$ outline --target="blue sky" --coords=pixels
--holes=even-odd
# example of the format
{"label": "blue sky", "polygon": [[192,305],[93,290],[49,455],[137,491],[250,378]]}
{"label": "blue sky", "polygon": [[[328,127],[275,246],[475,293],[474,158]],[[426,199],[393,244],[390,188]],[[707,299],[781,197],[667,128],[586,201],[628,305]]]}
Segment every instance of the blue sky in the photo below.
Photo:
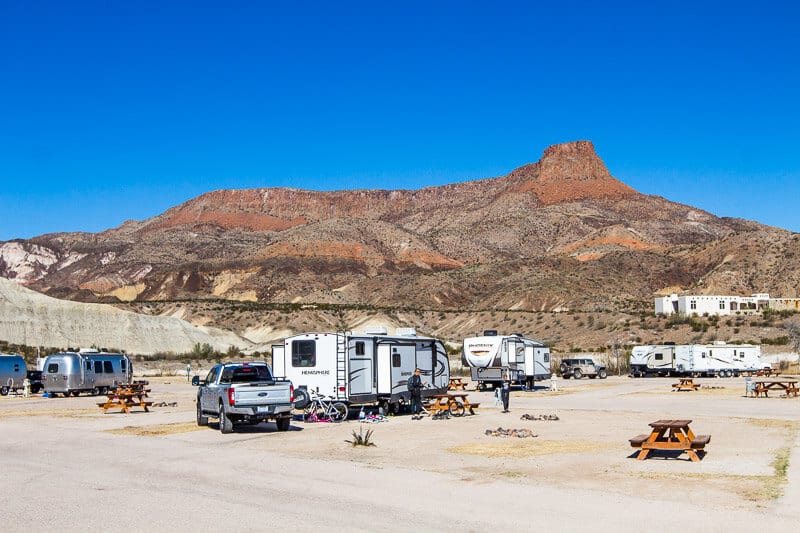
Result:
{"label": "blue sky", "polygon": [[408,189],[504,175],[518,166],[538,160],[547,145],[580,139],[590,139],[614,176],[640,191],[695,206],[721,216],[737,216],[800,232],[800,157],[800,75],[797,32],[800,9],[792,2],[470,2],[466,1],[342,2],[155,2],[49,2],[0,0],[0,221],[0,241],[59,231],[101,231],[131,219],[146,219],[198,195],[215,189],[287,186],[318,190],[355,189]]}

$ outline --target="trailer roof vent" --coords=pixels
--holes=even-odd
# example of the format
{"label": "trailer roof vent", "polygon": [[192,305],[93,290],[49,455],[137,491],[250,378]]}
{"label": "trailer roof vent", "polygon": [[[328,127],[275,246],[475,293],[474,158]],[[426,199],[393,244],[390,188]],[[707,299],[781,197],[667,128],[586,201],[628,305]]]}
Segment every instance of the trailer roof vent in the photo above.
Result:
{"label": "trailer roof vent", "polygon": [[369,326],[365,328],[365,334],[376,335],[387,335],[389,330],[384,326]]}
{"label": "trailer roof vent", "polygon": [[397,328],[395,332],[397,336],[406,336],[411,337],[416,336],[416,329],[412,327],[404,327],[402,328]]}
{"label": "trailer roof vent", "polygon": [[484,330],[483,334],[485,335],[483,336],[497,336],[498,332],[497,330]]}
{"label": "trailer roof vent", "polygon": [[675,344],[675,342],[673,341],[667,341],[663,343],[665,344],[663,345],[674,346]]}

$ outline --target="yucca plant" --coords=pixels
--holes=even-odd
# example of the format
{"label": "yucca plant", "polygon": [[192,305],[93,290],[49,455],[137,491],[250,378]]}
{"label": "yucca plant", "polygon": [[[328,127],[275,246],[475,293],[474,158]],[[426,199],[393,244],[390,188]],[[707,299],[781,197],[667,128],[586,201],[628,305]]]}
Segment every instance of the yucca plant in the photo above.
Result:
{"label": "yucca plant", "polygon": [[376,445],[371,439],[374,430],[367,430],[366,433],[363,433],[363,427],[360,427],[358,432],[352,430],[353,440],[345,440],[345,442],[352,444],[353,447],[359,446],[363,446],[367,447]]}

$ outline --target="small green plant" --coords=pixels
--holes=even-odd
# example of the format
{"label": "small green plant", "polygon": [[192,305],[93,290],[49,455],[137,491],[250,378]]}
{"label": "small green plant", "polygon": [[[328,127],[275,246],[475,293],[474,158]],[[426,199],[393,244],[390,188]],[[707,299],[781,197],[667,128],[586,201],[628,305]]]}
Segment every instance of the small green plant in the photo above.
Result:
{"label": "small green plant", "polygon": [[353,447],[362,446],[368,447],[377,445],[371,440],[374,430],[367,430],[365,434],[363,431],[363,427],[359,427],[359,431],[352,430],[353,440],[345,440],[345,442],[350,443]]}

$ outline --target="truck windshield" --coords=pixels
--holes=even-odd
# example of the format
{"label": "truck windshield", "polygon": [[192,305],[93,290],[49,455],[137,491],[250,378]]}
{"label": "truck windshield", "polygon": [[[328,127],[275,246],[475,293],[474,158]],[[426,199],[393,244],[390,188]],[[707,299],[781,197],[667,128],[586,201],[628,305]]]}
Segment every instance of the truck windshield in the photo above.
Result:
{"label": "truck windshield", "polygon": [[220,383],[241,383],[261,381],[271,381],[273,378],[267,366],[261,365],[257,366],[242,366],[225,368],[220,379]]}

